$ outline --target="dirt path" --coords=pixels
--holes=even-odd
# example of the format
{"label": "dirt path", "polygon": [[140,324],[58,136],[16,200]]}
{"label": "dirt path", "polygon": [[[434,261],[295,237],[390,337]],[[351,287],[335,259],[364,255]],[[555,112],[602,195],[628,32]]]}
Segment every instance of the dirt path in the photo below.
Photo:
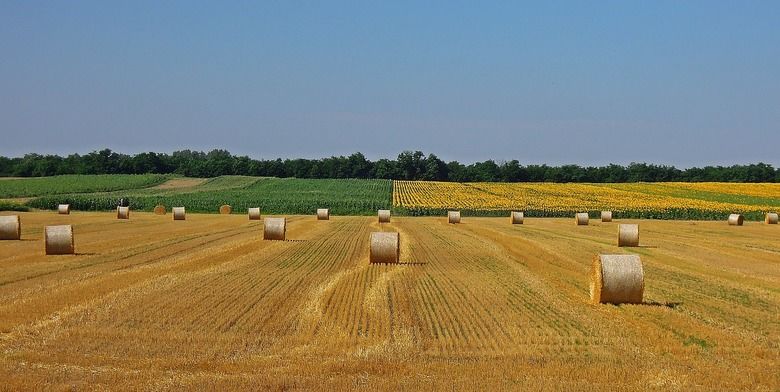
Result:
{"label": "dirt path", "polygon": [[203,178],[173,178],[163,183],[146,189],[172,189],[191,188],[205,183],[209,179]]}

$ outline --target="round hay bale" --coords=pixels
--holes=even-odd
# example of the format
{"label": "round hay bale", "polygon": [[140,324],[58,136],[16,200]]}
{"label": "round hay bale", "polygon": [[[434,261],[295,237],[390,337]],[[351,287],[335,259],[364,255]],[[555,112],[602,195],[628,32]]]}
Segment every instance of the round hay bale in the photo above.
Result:
{"label": "round hay bale", "polygon": [[163,205],[156,205],[154,209],[154,214],[159,215],[165,215],[167,211],[166,212],[166,207]]}
{"label": "round hay bale", "polygon": [[57,226],[45,226],[44,233],[45,251],[46,255],[53,255],[74,254],[75,252],[74,239],[72,227],[71,225],[59,225]]}
{"label": "round hay bale", "polygon": [[612,211],[601,211],[601,221],[604,222],[612,222]]}
{"label": "round hay bale", "polygon": [[511,224],[523,224],[524,218],[524,212],[518,211],[512,211],[510,215]]}
{"label": "round hay bale", "polygon": [[20,216],[16,215],[9,216],[0,216],[0,240],[19,240],[21,237],[21,229]]}
{"label": "round hay bale", "polygon": [[389,210],[378,210],[378,222],[381,223],[389,223],[391,219],[391,211]]}
{"label": "round hay bale", "polygon": [[639,233],[638,224],[618,224],[618,247],[635,247],[639,246]]}
{"label": "round hay bale", "polygon": [[370,239],[370,263],[399,263],[400,247],[400,236],[398,232],[372,232]]}
{"label": "round hay bale", "polygon": [[739,214],[730,214],[728,218],[728,224],[731,225],[737,226],[741,226],[743,225],[744,219],[743,215]]}
{"label": "round hay bale", "polygon": [[778,213],[768,213],[766,214],[765,223],[768,224],[778,224],[779,219]]}
{"label": "round hay bale", "polygon": [[229,205],[222,205],[221,207],[220,205],[219,212],[221,214],[231,214],[232,211],[232,207]]}
{"label": "round hay bale", "polygon": [[129,219],[130,209],[129,207],[123,206],[118,206],[117,209],[117,219]]}
{"label": "round hay bale", "polygon": [[265,218],[263,224],[264,222],[263,239],[266,240],[285,240],[286,232],[286,218]]}
{"label": "round hay bale", "polygon": [[588,225],[589,223],[589,217],[588,213],[577,213],[575,216],[575,221],[576,225]]}
{"label": "round hay bale", "polygon": [[186,218],[186,212],[185,207],[173,207],[172,210],[173,216],[173,220],[185,220]]}
{"label": "round hay bale", "polygon": [[317,214],[317,220],[329,220],[329,209],[317,209],[316,216]]}
{"label": "round hay bale", "polygon": [[452,224],[456,224],[460,223],[461,219],[461,215],[460,211],[448,211],[448,223]]}
{"label": "round hay bale", "polygon": [[642,303],[643,299],[644,283],[643,268],[639,255],[596,255],[593,260],[590,287],[590,296],[593,303],[605,303],[620,304],[624,303],[637,304]]}
{"label": "round hay bale", "polygon": [[249,220],[260,220],[261,218],[261,211],[259,207],[256,207],[252,208],[248,208],[248,212]]}
{"label": "round hay bale", "polygon": [[70,212],[70,205],[68,204],[59,204],[58,207],[58,213],[61,214],[68,215]]}

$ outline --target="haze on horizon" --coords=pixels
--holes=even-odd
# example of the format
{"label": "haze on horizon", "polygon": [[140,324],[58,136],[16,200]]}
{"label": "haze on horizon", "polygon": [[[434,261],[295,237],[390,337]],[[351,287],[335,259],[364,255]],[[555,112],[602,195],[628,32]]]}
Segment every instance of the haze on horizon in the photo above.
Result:
{"label": "haze on horizon", "polygon": [[219,148],[255,158],[316,158],[362,151],[369,159],[394,157],[403,150],[420,150],[460,162],[516,159],[523,163],[599,165],[611,163],[647,162],[681,167],[762,162],[780,166],[780,1],[547,2],[543,4],[443,2],[262,2],[101,2],[97,1],[51,2],[7,1],[0,3],[0,156],[20,156],[28,152],[66,154],[106,148],[125,153]]}

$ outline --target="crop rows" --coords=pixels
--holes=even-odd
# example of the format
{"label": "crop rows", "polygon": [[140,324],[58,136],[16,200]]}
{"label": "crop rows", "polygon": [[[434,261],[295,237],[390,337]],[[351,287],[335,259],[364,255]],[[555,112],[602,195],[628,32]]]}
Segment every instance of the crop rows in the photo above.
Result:
{"label": "crop rows", "polygon": [[151,211],[156,205],[185,206],[189,211],[215,213],[222,204],[232,205],[234,213],[245,213],[248,207],[260,207],[264,214],[310,214],[317,208],[330,208],[333,215],[374,215],[378,209],[392,208],[395,215],[444,215],[448,209],[458,209],[467,216],[507,216],[510,210],[523,210],[528,217],[570,217],[576,212],[588,212],[596,218],[601,210],[611,210],[616,218],[695,219],[722,220],[728,213],[743,213],[748,220],[762,220],[765,213],[780,210],[780,184],[682,183],[561,184],[555,183],[470,183],[341,179],[286,179],[237,176],[217,177],[185,187],[151,187],[169,177],[158,175],[137,176],[119,175],[115,176],[65,176],[40,179],[8,180],[0,182],[0,193],[10,197],[37,197],[26,202],[26,206],[43,209],[54,209],[57,204],[69,203],[74,210],[113,210],[119,198],[128,198],[134,210]]}
{"label": "crop rows", "polygon": [[[527,216],[570,217],[576,212],[589,212],[595,216],[602,210],[612,210],[616,217],[632,218],[689,219],[722,219],[725,214],[736,212],[744,214],[747,219],[761,220],[766,212],[780,210],[780,184],[682,184],[678,183],[638,184],[567,184],[545,183],[458,183],[411,181],[395,181],[393,195],[394,208],[410,215],[441,215],[449,209],[459,209],[471,215],[494,216],[506,216],[509,210],[524,210]],[[716,189],[724,189],[723,193],[717,193]]]}
{"label": "crop rows", "polygon": [[137,192],[114,192],[110,194],[72,194],[42,197],[29,201],[28,206],[44,209],[54,209],[57,204],[66,203],[76,210],[113,210],[119,197],[129,197],[131,208],[136,210],[151,211],[158,203],[167,206],[185,206],[188,211],[215,213],[222,204],[232,205],[234,213],[245,213],[249,207],[260,207],[263,214],[311,214],[318,208],[330,208],[333,215],[368,215],[375,214],[377,210],[391,208],[391,182],[387,180],[364,180],[336,179],[332,180],[259,178],[243,177],[238,183],[234,177],[225,177],[217,183],[210,181],[186,191],[178,192],[167,190],[145,190]]}
{"label": "crop rows", "polygon": [[[780,357],[780,326],[776,322],[778,270],[774,246],[780,239],[776,226],[752,224],[737,228],[718,222],[641,221],[644,247],[619,250],[614,243],[614,223],[579,227],[560,219],[532,219],[521,225],[510,225],[507,219],[467,218],[459,225],[448,225],[444,217],[398,217],[380,226],[373,217],[335,217],[328,221],[291,216],[287,241],[263,241],[261,224],[241,216],[195,215],[183,222],[151,214],[138,214],[126,221],[115,220],[112,213],[53,214],[49,212],[23,213],[23,241],[0,241],[0,265],[0,377],[10,390],[102,385],[123,389],[196,389],[205,385],[215,390],[258,389],[348,390],[360,385],[370,389],[515,389],[616,390],[638,390],[650,385],[666,390],[776,390],[779,383],[772,370]],[[602,252],[641,253],[645,272],[645,303],[641,305],[592,305],[588,300],[588,268],[593,255]],[[78,255],[52,257],[41,254],[41,230],[51,222],[75,225]],[[377,229],[401,233],[401,264],[391,265],[368,264],[368,235]]]}
{"label": "crop rows", "polygon": [[124,174],[117,175],[66,175],[50,177],[15,179],[1,180],[0,185],[0,198],[7,198],[30,197],[70,193],[80,193],[103,192],[151,187],[162,183],[171,178],[171,175],[151,174],[136,175]]}

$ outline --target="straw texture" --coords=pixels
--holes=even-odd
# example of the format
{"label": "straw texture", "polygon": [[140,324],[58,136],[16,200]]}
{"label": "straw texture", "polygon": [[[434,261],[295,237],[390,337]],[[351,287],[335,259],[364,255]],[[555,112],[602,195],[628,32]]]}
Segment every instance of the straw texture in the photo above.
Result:
{"label": "straw texture", "polygon": [[455,224],[457,224],[461,222],[461,215],[460,211],[448,211],[448,223]]}
{"label": "straw texture", "polygon": [[739,214],[730,214],[728,218],[728,223],[729,225],[742,226],[744,221],[744,219],[743,215]]}
{"label": "straw texture", "polygon": [[611,222],[612,220],[612,211],[601,211],[601,221],[604,222]]}
{"label": "straw texture", "polygon": [[576,225],[588,225],[589,223],[589,217],[588,213],[577,213],[575,216],[575,221]]}
{"label": "straw texture", "polygon": [[21,229],[20,216],[16,215],[9,216],[0,216],[0,240],[19,240],[21,237]]}
{"label": "straw texture", "polygon": [[381,223],[389,223],[391,218],[391,211],[389,210],[378,210],[378,222]]}
{"label": "straw texture", "polygon": [[173,220],[185,220],[186,218],[186,212],[185,207],[173,207],[172,210],[173,216]]}
{"label": "straw texture", "polygon": [[512,211],[510,215],[511,224],[523,224],[524,218],[524,212],[518,211]]}
{"label": "straw texture", "polygon": [[61,214],[68,215],[70,212],[70,205],[68,204],[59,204],[58,207],[58,213]]}
{"label": "straw texture", "polygon": [[644,280],[642,264],[639,255],[596,255],[593,260],[590,287],[590,295],[593,303],[605,303],[620,304],[625,303],[638,304],[643,302]]}
{"label": "straw texture", "polygon": [[156,205],[154,209],[154,214],[159,215],[165,215],[166,213],[166,207],[163,205]]}
{"label": "straw texture", "polygon": [[779,217],[777,213],[768,213],[766,214],[765,223],[768,224],[778,224]]}
{"label": "straw texture", "polygon": [[118,206],[117,209],[117,219],[129,219],[130,215],[130,208],[128,207],[122,206]]}
{"label": "straw texture", "polygon": [[635,247],[639,246],[639,231],[638,224],[618,224],[618,247]]}
{"label": "straw texture", "polygon": [[264,218],[264,240],[285,240],[286,232],[286,218]]}
{"label": "straw texture", "polygon": [[249,220],[260,220],[261,218],[261,211],[259,207],[256,207],[252,208],[248,208],[248,212]]}
{"label": "straw texture", "polygon": [[370,239],[370,263],[399,263],[400,245],[400,236],[398,232],[372,232]]}
{"label": "straw texture", "polygon": [[329,209],[317,209],[317,220],[329,220]]}
{"label": "straw texture", "polygon": [[232,207],[229,205],[222,205],[219,209],[219,213],[222,214],[231,214],[232,210]]}
{"label": "straw texture", "polygon": [[75,252],[74,239],[72,227],[71,225],[60,225],[56,226],[46,226],[44,229],[44,233],[45,251],[46,255],[51,255],[74,254]]}

